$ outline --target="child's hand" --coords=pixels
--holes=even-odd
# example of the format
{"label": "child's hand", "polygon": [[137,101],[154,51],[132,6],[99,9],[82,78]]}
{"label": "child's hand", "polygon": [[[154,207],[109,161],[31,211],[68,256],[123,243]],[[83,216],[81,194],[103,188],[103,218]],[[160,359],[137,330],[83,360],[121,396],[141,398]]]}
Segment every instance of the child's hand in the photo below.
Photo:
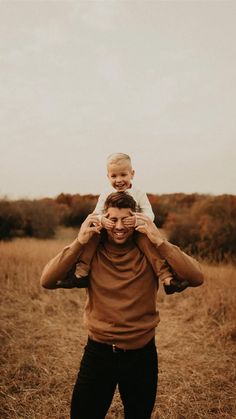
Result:
{"label": "child's hand", "polygon": [[[136,227],[144,225],[144,221],[139,218],[140,213],[132,212],[131,210],[130,214],[131,212],[132,217],[128,217],[125,219],[132,219],[130,218],[134,219],[133,218],[135,219],[134,226],[132,223],[132,227],[133,227],[137,228]],[[143,215],[142,212],[141,215]]]}
{"label": "child's hand", "polygon": [[107,216],[103,216],[101,219],[101,223],[104,228],[108,230],[111,230],[115,225],[115,223],[107,218],[105,217]]}
{"label": "child's hand", "polygon": [[136,226],[136,216],[134,215],[130,215],[132,216],[126,217],[123,221],[123,223],[126,227],[131,228]]}

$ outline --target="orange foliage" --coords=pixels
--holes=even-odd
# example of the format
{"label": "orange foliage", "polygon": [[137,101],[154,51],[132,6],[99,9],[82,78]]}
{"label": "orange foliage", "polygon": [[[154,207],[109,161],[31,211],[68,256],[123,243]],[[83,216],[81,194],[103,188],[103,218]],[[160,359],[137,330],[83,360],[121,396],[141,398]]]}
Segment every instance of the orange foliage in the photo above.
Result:
{"label": "orange foliage", "polygon": [[[206,195],[177,193],[173,194],[157,195],[149,194],[148,196],[154,212],[156,224],[166,230],[170,241],[178,245],[184,250],[211,260],[221,260],[235,257],[236,251],[236,196],[230,195],[212,196]],[[90,212],[94,210],[98,197],[90,194],[86,195],[75,194],[75,195],[61,193],[54,199],[47,198],[31,201],[26,200],[9,202],[5,200],[0,200],[0,239],[11,237],[15,235],[29,235],[39,237],[49,237],[53,235],[58,225],[79,226]]]}
{"label": "orange foliage", "polygon": [[215,260],[220,261],[229,258],[235,258],[236,252],[236,196],[230,195],[223,195],[215,197],[209,196],[202,200],[196,202],[188,211],[184,210],[180,213],[169,216],[166,221],[165,228],[167,229],[170,241],[180,246],[187,251],[201,256],[210,260]]}

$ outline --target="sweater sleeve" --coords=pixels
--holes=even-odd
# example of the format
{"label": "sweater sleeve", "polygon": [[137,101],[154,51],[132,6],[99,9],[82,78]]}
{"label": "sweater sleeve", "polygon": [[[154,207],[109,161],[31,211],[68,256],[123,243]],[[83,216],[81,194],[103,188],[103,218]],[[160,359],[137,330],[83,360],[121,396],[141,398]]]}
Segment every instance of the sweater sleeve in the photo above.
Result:
{"label": "sweater sleeve", "polygon": [[64,280],[69,271],[74,267],[83,249],[83,245],[80,244],[76,238],[72,243],[64,248],[61,252],[48,262],[43,271],[40,280],[41,285],[45,288],[52,289],[56,288],[57,281]]}
{"label": "sweater sleeve", "polygon": [[194,287],[203,284],[204,278],[201,266],[198,261],[188,255],[182,251],[181,251],[179,247],[172,244],[165,240],[158,248],[158,252],[162,258],[164,258],[173,270],[177,277],[180,281],[187,280],[190,286]]}

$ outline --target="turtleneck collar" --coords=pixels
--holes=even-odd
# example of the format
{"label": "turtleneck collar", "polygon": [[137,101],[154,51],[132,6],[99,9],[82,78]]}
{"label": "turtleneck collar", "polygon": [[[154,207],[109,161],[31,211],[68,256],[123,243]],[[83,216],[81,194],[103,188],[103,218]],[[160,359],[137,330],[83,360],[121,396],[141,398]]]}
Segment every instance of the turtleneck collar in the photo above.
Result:
{"label": "turtleneck collar", "polygon": [[107,238],[104,240],[103,244],[105,249],[113,253],[119,254],[123,253],[122,254],[127,252],[134,248],[134,238],[131,236],[125,243],[121,244],[116,244],[115,242],[111,241]]}

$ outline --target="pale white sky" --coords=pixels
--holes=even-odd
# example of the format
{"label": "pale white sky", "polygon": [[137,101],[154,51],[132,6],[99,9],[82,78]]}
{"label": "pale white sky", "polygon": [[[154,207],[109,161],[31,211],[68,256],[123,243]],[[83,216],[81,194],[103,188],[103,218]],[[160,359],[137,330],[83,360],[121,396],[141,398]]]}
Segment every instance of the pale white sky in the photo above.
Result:
{"label": "pale white sky", "polygon": [[0,2],[0,196],[6,195],[11,198],[55,196],[61,192],[70,193],[99,193],[107,184],[105,163],[107,155],[113,152],[124,152],[131,155],[136,172],[135,183],[142,189],[152,193],[194,192],[218,194],[236,193],[236,1],[62,1],[7,1]]}

